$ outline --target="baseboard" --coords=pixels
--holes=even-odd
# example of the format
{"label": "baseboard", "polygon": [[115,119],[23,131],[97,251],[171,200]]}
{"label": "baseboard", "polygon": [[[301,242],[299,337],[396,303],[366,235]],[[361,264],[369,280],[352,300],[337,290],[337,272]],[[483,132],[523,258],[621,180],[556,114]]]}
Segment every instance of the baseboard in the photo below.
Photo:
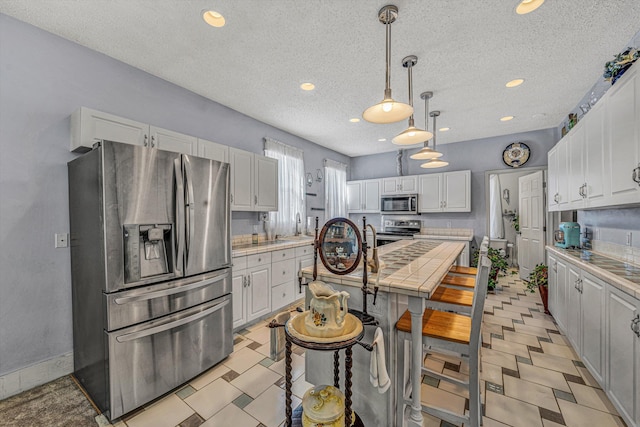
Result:
{"label": "baseboard", "polygon": [[0,400],[4,399],[69,374],[73,373],[73,351],[59,356],[7,374],[0,377]]}

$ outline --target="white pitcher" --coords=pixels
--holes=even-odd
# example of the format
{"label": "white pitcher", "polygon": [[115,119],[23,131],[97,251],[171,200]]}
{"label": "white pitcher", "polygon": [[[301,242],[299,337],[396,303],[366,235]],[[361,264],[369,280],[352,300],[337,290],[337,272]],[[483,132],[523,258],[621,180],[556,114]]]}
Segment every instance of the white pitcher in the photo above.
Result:
{"label": "white pitcher", "polygon": [[345,315],[348,313],[347,300],[350,296],[348,292],[344,291],[339,292],[329,285],[320,281],[314,281],[309,284],[309,289],[313,296],[310,303],[310,309],[309,313],[305,319],[305,325],[309,334],[317,337],[330,338],[342,335],[345,327]]}

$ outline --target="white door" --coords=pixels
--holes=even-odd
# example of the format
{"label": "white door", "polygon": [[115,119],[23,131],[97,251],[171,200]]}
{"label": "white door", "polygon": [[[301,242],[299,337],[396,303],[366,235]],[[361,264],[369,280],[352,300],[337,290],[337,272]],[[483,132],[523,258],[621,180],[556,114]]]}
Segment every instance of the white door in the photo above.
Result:
{"label": "white door", "polygon": [[557,211],[558,201],[558,155],[557,147],[555,147],[548,152],[548,175],[547,198],[547,202],[549,211]]}
{"label": "white door", "polygon": [[585,133],[584,167],[585,181],[587,185],[585,189],[588,206],[596,206],[601,205],[606,194],[605,165],[607,164],[606,160],[609,153],[609,144],[608,135],[605,131],[605,110],[603,103],[598,103],[589,111],[589,120],[585,121],[586,135]]}
{"label": "white door", "polygon": [[254,201],[254,211],[278,211],[278,160],[259,155],[255,155],[254,162],[254,190],[255,194],[253,195]]}
{"label": "white door", "polygon": [[368,180],[362,182],[362,191],[363,189],[362,199],[364,207],[363,211],[369,213],[380,213],[380,180]]}
{"label": "white door", "polygon": [[251,211],[253,205],[252,200],[253,168],[253,153],[233,148],[229,149],[231,169],[231,206],[232,210],[236,210]]}
{"label": "white door", "polygon": [[247,288],[247,322],[270,312],[271,310],[271,269],[270,265],[265,265],[252,268],[247,270],[248,285]]}
{"label": "white door", "polygon": [[418,196],[419,212],[425,213],[426,212],[438,212],[442,211],[442,200],[441,187],[442,173],[437,173],[435,174],[427,174],[419,176],[419,192]]}
{"label": "white door", "polygon": [[382,179],[382,194],[395,194],[399,192],[400,190],[400,184],[398,180],[394,177],[390,178],[386,178]]}
{"label": "white door", "polygon": [[556,262],[557,267],[556,278],[557,287],[556,300],[556,311],[552,313],[558,324],[562,330],[566,330],[567,320],[567,295],[570,289],[574,289],[568,285],[568,276],[567,265],[564,261],[558,260]]}
{"label": "white door", "polygon": [[417,181],[416,176],[407,176],[403,177],[398,177],[399,184],[399,188],[400,192],[405,193],[417,193],[418,189],[417,188]]}
{"label": "white door", "polygon": [[544,217],[544,201],[543,172],[539,171],[519,178],[519,197],[520,227],[521,237],[518,249],[518,263],[520,270],[520,279],[527,279],[529,274],[536,265],[544,262],[544,240],[545,236]]}
{"label": "white door", "polygon": [[569,140],[568,147],[569,177],[569,198],[572,208],[578,208],[582,207],[584,198],[583,193],[585,181],[584,182],[583,159],[585,132],[585,127],[582,123],[572,130]]}
{"label": "white door", "polygon": [[246,286],[246,270],[233,270],[232,279],[232,298],[233,320],[233,328],[236,328],[246,323],[246,309],[245,292],[244,290]]}
{"label": "white door", "polygon": [[347,208],[349,212],[355,213],[363,211],[362,191],[361,189],[364,182],[360,181],[354,181],[352,182],[347,182],[347,195],[348,201]]}
{"label": "white door", "polygon": [[580,288],[581,282],[580,271],[570,266],[568,267],[567,284],[567,293],[566,308],[567,312],[566,327],[566,335],[578,355],[581,353],[580,333],[581,329],[581,318],[580,320],[581,310],[580,306],[581,302],[581,297]]}
{"label": "white door", "polygon": [[582,359],[596,379],[599,383],[604,384],[604,334],[605,300],[604,283],[594,277],[587,274],[583,274],[581,285],[581,318],[582,326],[581,331]]}
{"label": "white door", "polygon": [[197,151],[197,138],[187,135],[153,126],[150,127],[151,139],[151,147],[169,151],[191,155],[195,155]]}
{"label": "white door", "polygon": [[568,157],[568,139],[564,137],[557,145],[557,177],[558,205],[558,210],[566,210],[569,200],[569,187],[568,170],[569,166]]}
{"label": "white door", "polygon": [[457,172],[449,172],[443,174],[443,207],[445,212],[470,212],[470,171],[459,171]]}
{"label": "white door", "polygon": [[198,139],[198,156],[201,157],[228,163],[229,161],[229,147],[227,146],[210,141],[202,139]]}

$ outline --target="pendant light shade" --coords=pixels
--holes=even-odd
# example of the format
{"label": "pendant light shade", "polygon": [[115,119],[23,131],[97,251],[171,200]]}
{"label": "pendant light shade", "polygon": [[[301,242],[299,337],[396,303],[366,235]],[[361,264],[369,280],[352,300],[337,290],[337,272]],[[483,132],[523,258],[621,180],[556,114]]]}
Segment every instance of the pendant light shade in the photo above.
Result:
{"label": "pendant light shade", "polygon": [[385,25],[386,29],[386,77],[384,97],[381,102],[366,109],[363,114],[363,118],[369,122],[383,124],[394,123],[408,118],[413,112],[413,106],[397,101],[392,98],[390,84],[390,65],[391,49],[390,45],[391,37],[391,24],[396,20],[398,13],[398,8],[393,5],[386,5],[378,12],[379,21]]}
{"label": "pendant light shade", "polygon": [[[412,145],[417,144],[432,138],[432,133],[415,127],[413,114],[413,112],[409,118],[409,127],[392,139],[392,142],[397,145]],[[413,91],[412,84],[412,68],[417,62],[417,57],[413,55],[403,58],[402,66],[408,69],[409,103],[413,109],[413,99],[412,95]]]}
{"label": "pendant light shade", "polygon": [[[428,142],[426,139],[424,142],[424,146],[421,150],[414,154],[410,156],[411,159],[418,160],[428,160],[437,158],[442,156],[443,154],[436,151],[432,149],[428,146]],[[433,92],[427,91],[429,92],[424,92],[420,95],[421,99],[425,100],[425,128],[430,138],[435,136],[430,132],[428,132],[428,123],[427,116],[429,113],[429,109],[428,105],[429,99],[433,96]]]}
{"label": "pendant light shade", "polygon": [[[450,164],[448,162],[439,158],[434,158],[426,162],[421,165],[421,168],[427,168],[427,169],[444,167]],[[433,140],[434,152],[436,149],[436,134],[435,136],[436,128],[436,117],[440,116],[440,111],[434,111],[429,114],[433,118],[433,122],[434,134]],[[443,154],[437,153],[441,156]]]}

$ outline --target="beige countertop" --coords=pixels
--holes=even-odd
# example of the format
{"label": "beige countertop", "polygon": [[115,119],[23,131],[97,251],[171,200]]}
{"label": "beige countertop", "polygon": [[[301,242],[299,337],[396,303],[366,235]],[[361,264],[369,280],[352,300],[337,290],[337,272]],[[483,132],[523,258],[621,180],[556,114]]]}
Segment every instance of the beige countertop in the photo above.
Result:
{"label": "beige countertop", "polygon": [[[382,265],[380,272],[376,274],[368,273],[368,286],[378,285],[381,292],[396,293],[429,298],[456,259],[465,247],[464,243],[452,242],[444,242],[436,240],[424,240],[401,240],[378,248],[379,259]],[[347,275],[336,275],[329,272],[319,260],[318,265],[318,279],[331,283],[337,283],[348,286],[362,287],[362,267]],[[313,267],[308,267],[302,270],[304,278],[312,279]],[[368,250],[368,257],[372,255],[372,250]]]}
{"label": "beige countertop", "polygon": [[232,257],[237,257],[273,251],[298,247],[309,245],[313,245],[314,237],[302,236],[300,237],[285,238],[271,241],[266,241],[255,244],[238,244],[232,246]]}
{"label": "beige countertop", "polygon": [[636,298],[640,299],[640,267],[635,265],[623,262],[592,251],[577,249],[564,249],[553,246],[546,246],[547,251],[575,265],[628,294]]}

